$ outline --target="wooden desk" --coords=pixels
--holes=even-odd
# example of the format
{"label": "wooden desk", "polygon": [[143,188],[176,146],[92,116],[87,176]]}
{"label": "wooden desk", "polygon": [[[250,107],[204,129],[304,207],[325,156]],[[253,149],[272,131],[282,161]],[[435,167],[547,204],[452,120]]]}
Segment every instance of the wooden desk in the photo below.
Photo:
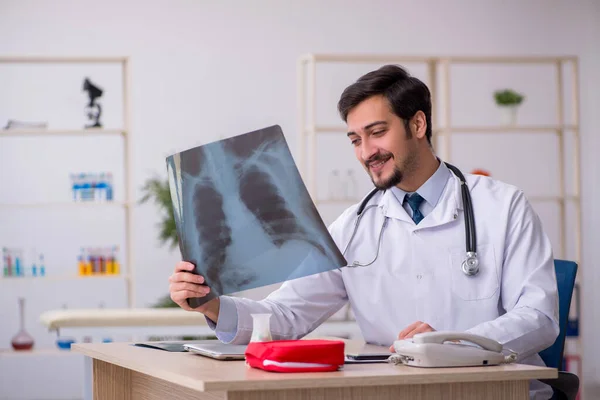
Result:
{"label": "wooden desk", "polygon": [[[88,344],[74,344],[71,350],[82,353],[92,360],[93,399],[97,400],[170,399],[226,399],[230,400],[311,399],[476,399],[528,399],[528,379],[557,378],[557,371],[554,369],[515,364],[498,366],[430,369],[388,364],[357,364],[345,365],[342,371],[323,373],[272,373],[247,367],[243,361],[218,361],[191,353],[176,353],[133,346],[127,343]],[[347,350],[364,346],[356,342],[347,342]]]}

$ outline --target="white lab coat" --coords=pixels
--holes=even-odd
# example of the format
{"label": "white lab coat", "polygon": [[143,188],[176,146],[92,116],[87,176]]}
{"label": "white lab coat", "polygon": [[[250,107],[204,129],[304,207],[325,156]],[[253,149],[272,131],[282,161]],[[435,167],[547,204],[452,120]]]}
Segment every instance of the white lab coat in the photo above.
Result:
{"label": "white lab coat", "polygon": [[[537,353],[553,344],[559,332],[557,287],[551,246],[539,219],[521,191],[514,187],[487,177],[466,174],[475,216],[480,273],[470,278],[462,272],[461,265],[466,253],[463,208],[459,180],[452,174],[436,206],[417,226],[390,191],[376,194],[369,204],[379,205],[367,211],[345,256],[349,263],[355,260],[364,263],[374,259],[380,230],[385,217],[389,217],[382,239],[378,260],[368,267],[348,267],[287,282],[265,299],[259,302],[240,298],[233,298],[238,317],[237,332],[231,343],[248,343],[252,330],[251,313],[265,312],[272,313],[271,328],[275,339],[301,338],[337,312],[348,300],[366,342],[389,346],[406,326],[416,321],[423,321],[437,330],[465,331],[489,337],[520,354],[517,362],[544,365]],[[346,210],[330,227],[331,234],[339,248],[343,251],[354,229],[358,204]],[[532,398],[549,398],[548,386],[532,381]]]}

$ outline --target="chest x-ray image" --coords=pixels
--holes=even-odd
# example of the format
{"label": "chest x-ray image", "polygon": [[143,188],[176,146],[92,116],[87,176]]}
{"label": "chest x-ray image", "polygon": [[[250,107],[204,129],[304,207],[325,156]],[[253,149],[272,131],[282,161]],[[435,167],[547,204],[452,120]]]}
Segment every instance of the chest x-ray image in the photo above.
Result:
{"label": "chest x-ray image", "polygon": [[167,157],[167,168],[182,259],[196,265],[195,273],[203,275],[212,292],[204,298],[190,299],[189,304],[194,308],[215,297],[298,278],[346,266],[344,258],[331,237],[312,201],[297,169],[280,127],[276,125],[190,149]]}

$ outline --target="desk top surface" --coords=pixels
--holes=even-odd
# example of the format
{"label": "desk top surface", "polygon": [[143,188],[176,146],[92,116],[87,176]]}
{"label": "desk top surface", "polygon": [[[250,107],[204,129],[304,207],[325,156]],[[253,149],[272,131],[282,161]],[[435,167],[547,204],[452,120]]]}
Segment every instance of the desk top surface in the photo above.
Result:
{"label": "desk top surface", "polygon": [[[555,369],[519,364],[508,364],[496,366],[457,368],[420,368],[385,363],[369,364],[346,364],[341,371],[317,373],[274,373],[247,367],[244,361],[218,361],[197,354],[185,352],[171,352],[134,346],[130,343],[89,343],[72,345],[72,350],[98,360],[107,362],[185,387],[199,391],[267,390],[272,389],[380,385],[469,382],[511,380],[548,379],[556,378],[558,373]],[[361,350],[382,352],[385,348],[352,341],[346,341],[346,352]]]}

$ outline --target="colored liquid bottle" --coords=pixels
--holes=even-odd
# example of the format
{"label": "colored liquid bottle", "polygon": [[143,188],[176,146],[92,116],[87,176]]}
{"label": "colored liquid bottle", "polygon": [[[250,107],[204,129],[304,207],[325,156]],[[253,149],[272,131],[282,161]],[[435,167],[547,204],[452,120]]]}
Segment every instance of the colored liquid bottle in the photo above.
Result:
{"label": "colored liquid bottle", "polygon": [[81,277],[82,276],[86,275],[86,269],[85,256],[85,252],[83,248],[82,247],[80,255],[78,257],[78,273]]}
{"label": "colored liquid bottle", "polygon": [[112,260],[113,266],[113,273],[115,274],[119,274],[120,272],[120,266],[117,258],[118,246],[114,246],[113,249],[113,253],[111,257],[112,257],[113,261]]}
{"label": "colored liquid bottle", "polygon": [[90,267],[90,274],[95,274],[97,271],[97,263],[95,254],[93,252],[88,256]]}
{"label": "colored liquid bottle", "polygon": [[12,260],[11,256],[10,251],[7,250],[6,260],[7,276],[13,276]]}
{"label": "colored liquid bottle", "polygon": [[74,201],[79,201],[81,200],[80,196],[81,192],[80,180],[78,175],[74,174],[71,174],[73,198]]}
{"label": "colored liquid bottle", "polygon": [[107,192],[108,184],[104,173],[101,173],[96,185],[96,200],[102,202],[106,201],[107,199]]}
{"label": "colored liquid bottle", "polygon": [[80,181],[80,192],[81,194],[80,199],[84,201],[87,201],[91,200],[93,191],[92,192],[92,187],[88,174],[83,174],[81,175],[82,179]]}
{"label": "colored liquid bottle", "polygon": [[92,262],[92,258],[91,254],[88,253],[88,254],[85,260],[85,274],[88,275],[92,275],[93,271]]}
{"label": "colored liquid bottle", "polygon": [[111,174],[110,172],[106,174],[106,200],[108,201],[112,201],[113,199],[113,183],[112,172]]}
{"label": "colored liquid bottle", "polygon": [[11,340],[11,344],[14,350],[20,351],[21,350],[31,350],[34,345],[34,340],[32,336],[26,331],[25,326],[25,299],[21,297],[18,300],[19,306],[20,328],[18,332]]}
{"label": "colored liquid bottle", "polygon": [[7,277],[9,276],[9,272],[8,265],[9,265],[8,260],[8,252],[7,248],[4,247],[3,250],[2,260],[3,268],[3,274],[6,278]]}
{"label": "colored liquid bottle", "polygon": [[111,275],[115,273],[114,269],[115,267],[115,259],[114,254],[112,249],[110,249],[110,251],[106,259],[106,273]]}
{"label": "colored liquid bottle", "polygon": [[18,276],[22,276],[23,272],[22,273],[21,259],[17,254],[15,257],[15,275]]}
{"label": "colored liquid bottle", "polygon": [[45,271],[44,258],[43,254],[40,254],[39,269],[40,267],[40,276],[45,276]]}
{"label": "colored liquid bottle", "polygon": [[36,253],[34,248],[31,254],[34,261],[33,262],[31,268],[32,276],[35,277],[38,275],[38,269],[35,261],[36,257]]}

